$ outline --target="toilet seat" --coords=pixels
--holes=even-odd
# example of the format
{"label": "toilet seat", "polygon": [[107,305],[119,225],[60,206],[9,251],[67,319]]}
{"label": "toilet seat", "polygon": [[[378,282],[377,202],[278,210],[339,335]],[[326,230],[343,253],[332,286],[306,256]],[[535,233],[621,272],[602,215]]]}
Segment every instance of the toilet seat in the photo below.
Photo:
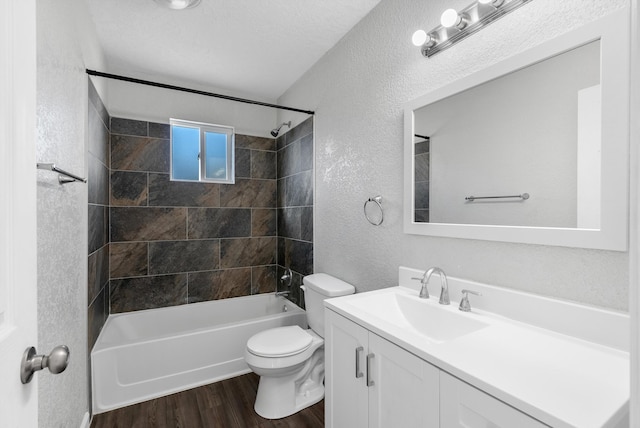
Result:
{"label": "toilet seat", "polygon": [[251,337],[247,343],[247,349],[250,353],[260,357],[275,358],[286,357],[296,355],[302,353],[310,347],[313,341],[313,337],[299,326],[295,325],[294,326],[278,327],[261,332]]}

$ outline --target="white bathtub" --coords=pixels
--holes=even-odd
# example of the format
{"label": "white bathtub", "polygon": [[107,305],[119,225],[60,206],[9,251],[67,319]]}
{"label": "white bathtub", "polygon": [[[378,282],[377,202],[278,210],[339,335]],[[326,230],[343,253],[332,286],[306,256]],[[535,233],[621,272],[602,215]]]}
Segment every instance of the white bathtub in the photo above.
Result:
{"label": "white bathtub", "polygon": [[270,328],[288,325],[299,325],[303,328],[307,328],[305,312],[293,303],[271,293],[113,315],[109,316],[91,353],[93,412],[96,414],[250,372],[244,360],[244,352],[247,340],[257,332]]}

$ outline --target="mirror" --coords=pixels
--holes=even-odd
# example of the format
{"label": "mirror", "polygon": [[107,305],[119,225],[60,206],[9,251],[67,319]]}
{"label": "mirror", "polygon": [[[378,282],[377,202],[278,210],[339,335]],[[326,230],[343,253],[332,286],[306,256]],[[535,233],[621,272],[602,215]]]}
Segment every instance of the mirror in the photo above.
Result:
{"label": "mirror", "polygon": [[624,10],[602,19],[408,103],[405,109],[405,233],[616,250],[627,250],[628,172],[628,43],[623,32],[626,25]]}
{"label": "mirror", "polygon": [[598,40],[414,110],[415,147],[414,152],[414,222],[581,228],[599,229],[600,225],[600,44]]}

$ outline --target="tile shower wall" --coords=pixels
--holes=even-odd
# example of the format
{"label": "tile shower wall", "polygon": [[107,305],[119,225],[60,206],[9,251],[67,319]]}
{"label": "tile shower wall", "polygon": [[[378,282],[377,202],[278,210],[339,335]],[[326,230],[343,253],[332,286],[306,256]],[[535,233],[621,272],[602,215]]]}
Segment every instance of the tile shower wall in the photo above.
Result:
{"label": "tile shower wall", "polygon": [[415,171],[414,175],[415,189],[415,193],[414,197],[415,203],[414,222],[429,222],[429,175],[430,153],[430,140],[415,143],[414,156],[414,167]]}
{"label": "tile shower wall", "polygon": [[283,276],[285,267],[291,268],[293,275],[289,298],[300,306],[304,308],[304,299],[300,292],[303,276],[313,273],[313,165],[314,154],[313,145],[313,117],[311,117],[277,139],[278,212],[278,277]]}
{"label": "tile shower wall", "polygon": [[89,97],[88,108],[88,205],[88,282],[87,286],[88,298],[88,351],[90,352],[108,316],[109,292],[109,195],[109,115],[94,86],[89,79],[88,90]]}
{"label": "tile shower wall", "polygon": [[114,313],[161,307],[276,291],[277,227],[276,199],[277,195],[276,143],[274,139],[236,135],[235,184],[173,182],[169,180],[169,125],[118,118],[111,118],[110,267],[110,312]]}

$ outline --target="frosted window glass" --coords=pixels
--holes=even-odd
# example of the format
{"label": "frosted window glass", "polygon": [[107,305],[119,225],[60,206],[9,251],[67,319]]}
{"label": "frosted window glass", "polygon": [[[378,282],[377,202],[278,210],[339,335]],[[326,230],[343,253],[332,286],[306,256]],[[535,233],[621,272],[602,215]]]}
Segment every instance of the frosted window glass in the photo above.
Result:
{"label": "frosted window glass", "polygon": [[199,169],[200,139],[199,141],[200,132],[198,128],[192,128],[173,125],[172,128],[172,178],[175,180],[190,180],[199,181]]}
{"label": "frosted window glass", "polygon": [[225,134],[210,132],[205,132],[205,143],[206,163],[205,179],[226,179],[228,174],[227,167],[227,135]]}

